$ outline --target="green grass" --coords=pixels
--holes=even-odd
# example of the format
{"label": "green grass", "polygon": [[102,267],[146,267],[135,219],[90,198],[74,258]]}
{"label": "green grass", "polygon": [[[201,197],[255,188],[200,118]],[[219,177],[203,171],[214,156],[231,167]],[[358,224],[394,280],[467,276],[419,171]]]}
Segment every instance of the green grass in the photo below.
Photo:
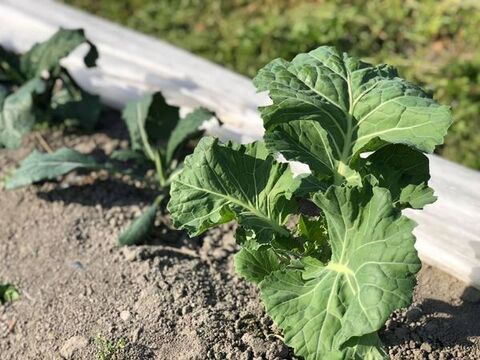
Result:
{"label": "green grass", "polygon": [[126,347],[126,341],[122,338],[115,340],[110,340],[100,334],[95,337],[96,348],[96,360],[116,360],[119,351]]}
{"label": "green grass", "polygon": [[376,63],[385,62],[397,66],[402,76],[428,88],[439,102],[451,105],[454,113],[455,122],[440,153],[448,158],[480,170],[480,38],[479,34],[480,14],[480,3],[476,0],[319,0],[315,1],[301,0],[232,0],[226,1],[202,0],[63,0],[66,2],[143,32],[156,36],[248,76],[253,76],[258,69],[274,58],[279,57],[289,59],[299,52],[310,50],[320,45],[329,44]]}

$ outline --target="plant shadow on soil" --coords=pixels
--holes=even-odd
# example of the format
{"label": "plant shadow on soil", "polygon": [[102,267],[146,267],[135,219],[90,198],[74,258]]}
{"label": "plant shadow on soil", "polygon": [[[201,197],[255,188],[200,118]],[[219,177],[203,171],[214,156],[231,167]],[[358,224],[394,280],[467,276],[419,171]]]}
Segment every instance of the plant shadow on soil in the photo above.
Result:
{"label": "plant shadow on soil", "polygon": [[[475,317],[478,313],[478,305],[473,304],[469,301],[478,301],[480,298],[479,291],[472,287],[466,288],[461,297],[464,301],[459,305],[453,305],[440,300],[427,298],[421,302],[422,303],[406,312],[406,321],[403,325],[408,327],[416,333],[422,335],[427,335],[423,340],[428,343],[434,348],[459,345],[462,346],[472,346],[473,342],[468,339],[472,337],[480,336],[480,321]],[[402,331],[394,331],[395,337],[393,341],[389,342],[392,345],[398,345],[406,340],[410,340],[410,333],[406,336],[397,336],[402,334]]]}
{"label": "plant shadow on soil", "polygon": [[417,358],[437,359],[439,355],[441,359],[478,359],[480,355],[480,348],[478,342],[480,334],[480,323],[478,315],[480,300],[480,291],[473,287],[467,287],[457,280],[447,282],[428,270],[432,267],[426,266],[419,275],[419,283],[415,291],[413,304],[409,308],[396,311],[387,322],[385,328],[381,334],[382,339],[389,349],[392,359],[403,359],[413,355]]}
{"label": "plant shadow on soil", "polygon": [[90,206],[100,205],[104,208],[110,208],[117,206],[138,205],[142,203],[149,204],[155,199],[157,192],[152,189],[139,188],[130,183],[125,182],[120,179],[109,178],[105,180],[95,179],[94,183],[75,185],[71,185],[65,188],[57,187],[47,190],[38,190],[37,195],[42,199],[50,202],[57,201],[61,201],[68,205],[72,203]]}

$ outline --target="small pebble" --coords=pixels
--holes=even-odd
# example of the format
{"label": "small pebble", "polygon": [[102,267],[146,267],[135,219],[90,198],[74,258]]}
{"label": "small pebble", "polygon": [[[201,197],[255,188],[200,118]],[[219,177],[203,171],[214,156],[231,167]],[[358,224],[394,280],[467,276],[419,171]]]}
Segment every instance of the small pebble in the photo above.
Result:
{"label": "small pebble", "polygon": [[420,349],[426,351],[424,352],[431,353],[432,351],[432,346],[428,343],[424,342],[423,344],[422,342]]}
{"label": "small pebble", "polygon": [[81,336],[73,336],[64,343],[60,351],[60,355],[65,359],[70,359],[73,357],[74,353],[84,348],[88,345],[88,340],[85,338]]}
{"label": "small pebble", "polygon": [[126,311],[121,311],[120,313],[120,317],[123,321],[127,321],[130,317],[131,316],[130,312],[125,310]]}

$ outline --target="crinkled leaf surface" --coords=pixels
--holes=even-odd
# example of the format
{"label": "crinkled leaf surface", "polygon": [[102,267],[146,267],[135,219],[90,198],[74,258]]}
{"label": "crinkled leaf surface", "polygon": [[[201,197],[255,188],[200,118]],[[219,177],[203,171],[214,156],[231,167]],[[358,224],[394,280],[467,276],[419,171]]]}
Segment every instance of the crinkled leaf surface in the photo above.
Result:
{"label": "crinkled leaf surface", "polygon": [[45,92],[45,84],[43,80],[39,78],[34,78],[23,85],[15,92],[5,97],[3,103],[0,114],[0,145],[9,148],[15,148],[20,146],[24,134],[30,131],[35,121],[35,113],[33,110],[34,102],[37,95]]}
{"label": "crinkled leaf surface", "polygon": [[264,279],[268,275],[274,271],[285,268],[285,264],[281,261],[279,257],[271,247],[263,246],[259,246],[254,242],[250,244],[250,241],[246,241],[243,245],[241,250],[234,256],[235,270],[240,276],[251,282],[258,283]]}
{"label": "crinkled leaf surface", "polygon": [[206,109],[202,108],[197,108],[192,112],[188,114],[178,122],[176,126],[173,130],[169,139],[168,140],[165,157],[166,157],[166,162],[170,163],[176,151],[184,142],[198,134],[200,132],[199,128],[203,123],[211,118],[215,115]]}
{"label": "crinkled leaf surface", "polygon": [[293,176],[287,164],[278,163],[274,158],[268,155],[264,147],[258,143],[241,146],[220,143],[211,137],[201,138],[193,154],[186,157],[184,170],[173,180],[171,188],[171,199],[168,206],[174,225],[178,228],[187,230],[190,235],[198,235],[210,227],[237,219],[245,228],[253,230],[258,242],[269,242],[275,237],[291,237],[284,225],[289,214],[295,210],[296,204],[291,195],[299,183]]}
{"label": "crinkled leaf surface", "polygon": [[32,78],[37,76],[41,76],[44,71],[55,72],[60,71],[60,60],[68,55],[80,45],[84,43],[88,44],[90,48],[84,59],[85,64],[88,68],[95,66],[96,61],[98,54],[96,47],[86,38],[83,29],[60,29],[50,38],[44,42],[35,44],[30,50],[21,56],[20,61],[20,66],[23,73],[27,78]]}
{"label": "crinkled leaf surface", "polygon": [[132,101],[127,104],[123,111],[122,116],[128,128],[131,144],[133,150],[143,150],[145,143],[155,144],[160,140],[167,140],[175,127],[179,119],[179,108],[168,105],[160,92],[153,93],[155,94],[148,95],[137,101]]}
{"label": "crinkled leaf surface", "polygon": [[303,256],[312,256],[320,260],[325,263],[330,259],[331,255],[326,223],[323,218],[313,219],[308,218],[302,214],[299,218],[297,226],[297,232],[304,242],[303,246],[304,250]]}
{"label": "crinkled leaf surface", "polygon": [[11,189],[31,184],[39,181],[53,179],[59,176],[64,175],[74,170],[83,169],[90,169],[92,170],[105,168],[105,165],[100,164],[91,156],[82,154],[74,150],[66,148],[62,148],[50,154],[41,153],[35,150],[26,158],[22,161],[20,167],[6,180],[6,188]]}
{"label": "crinkled leaf surface", "polygon": [[350,359],[351,347],[344,348],[347,341],[374,333],[383,325],[392,311],[410,303],[416,274],[421,265],[414,247],[413,222],[400,214],[399,210],[394,207],[388,189],[366,186],[361,189],[333,186],[325,193],[318,193],[313,199],[326,215],[332,253],[331,260],[326,266],[318,260],[312,259],[305,261],[305,269],[277,271],[266,277],[260,284],[263,299],[268,312],[283,330],[286,343],[294,348],[296,353],[308,359]]}
{"label": "crinkled leaf surface", "polygon": [[334,48],[324,46],[310,52],[297,55],[291,62],[279,59],[273,61],[262,69],[254,80],[258,90],[268,90],[273,104],[260,109],[266,130],[266,142],[271,151],[281,152],[288,159],[306,162],[318,177],[342,176],[348,179],[350,183],[359,184],[358,174],[350,169],[360,153],[375,150],[387,143],[404,144],[423,152],[432,152],[436,145],[443,143],[443,138],[452,120],[448,107],[439,105],[426,93],[418,87],[398,77],[395,69],[387,65],[374,66],[340,53]]}
{"label": "crinkled leaf surface", "polygon": [[379,181],[379,186],[390,189],[394,202],[401,208],[409,207],[417,209],[421,209],[426,205],[434,202],[437,198],[433,195],[433,191],[427,184],[430,178],[429,169],[429,160],[425,155],[404,145],[398,144],[386,146],[367,157],[363,169],[364,175],[371,174]]}

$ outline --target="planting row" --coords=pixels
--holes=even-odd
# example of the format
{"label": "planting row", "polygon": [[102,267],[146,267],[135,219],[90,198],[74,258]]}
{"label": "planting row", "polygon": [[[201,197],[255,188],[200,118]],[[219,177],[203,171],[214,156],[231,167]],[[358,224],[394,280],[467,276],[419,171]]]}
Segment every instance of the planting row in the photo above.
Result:
{"label": "planting row", "polygon": [[[250,144],[223,143],[213,137],[203,137],[203,125],[216,115],[201,107],[183,117],[158,92],[128,104],[122,114],[130,135],[130,149],[113,152],[109,159],[101,161],[90,155],[65,148],[49,153],[32,152],[6,180],[6,188],[11,189],[40,181],[52,180],[73,171],[99,171],[130,176],[158,190],[151,207],[118,237],[120,245],[143,244],[153,226],[157,211],[169,212],[174,226],[192,236],[199,236],[208,229],[232,221],[237,221],[236,240],[241,248],[234,260],[238,275],[258,285],[267,312],[283,331],[285,343],[306,359],[387,359],[377,333],[393,311],[410,304],[416,276],[421,264],[414,246],[413,221],[402,215],[404,208],[420,209],[436,200],[429,185],[428,154],[440,145],[452,121],[449,108],[438,104],[423,89],[400,78],[393,67],[386,65],[374,66],[329,47],[320,47],[310,52],[298,55],[291,61],[276,59],[260,70],[254,81],[259,91],[267,91],[273,103],[260,109],[266,132],[263,140]],[[95,66],[96,50],[80,30],[61,30],[46,42],[35,45],[28,53],[18,56],[2,50],[1,85],[0,146],[13,147],[21,145],[21,136],[35,126],[35,122],[65,121],[66,125],[93,128],[100,109],[98,98],[82,91],[60,64],[60,60],[81,43],[87,42],[91,48],[84,61],[87,66]],[[307,164],[311,173],[294,176],[287,163],[279,161],[279,155],[288,160]]]}

